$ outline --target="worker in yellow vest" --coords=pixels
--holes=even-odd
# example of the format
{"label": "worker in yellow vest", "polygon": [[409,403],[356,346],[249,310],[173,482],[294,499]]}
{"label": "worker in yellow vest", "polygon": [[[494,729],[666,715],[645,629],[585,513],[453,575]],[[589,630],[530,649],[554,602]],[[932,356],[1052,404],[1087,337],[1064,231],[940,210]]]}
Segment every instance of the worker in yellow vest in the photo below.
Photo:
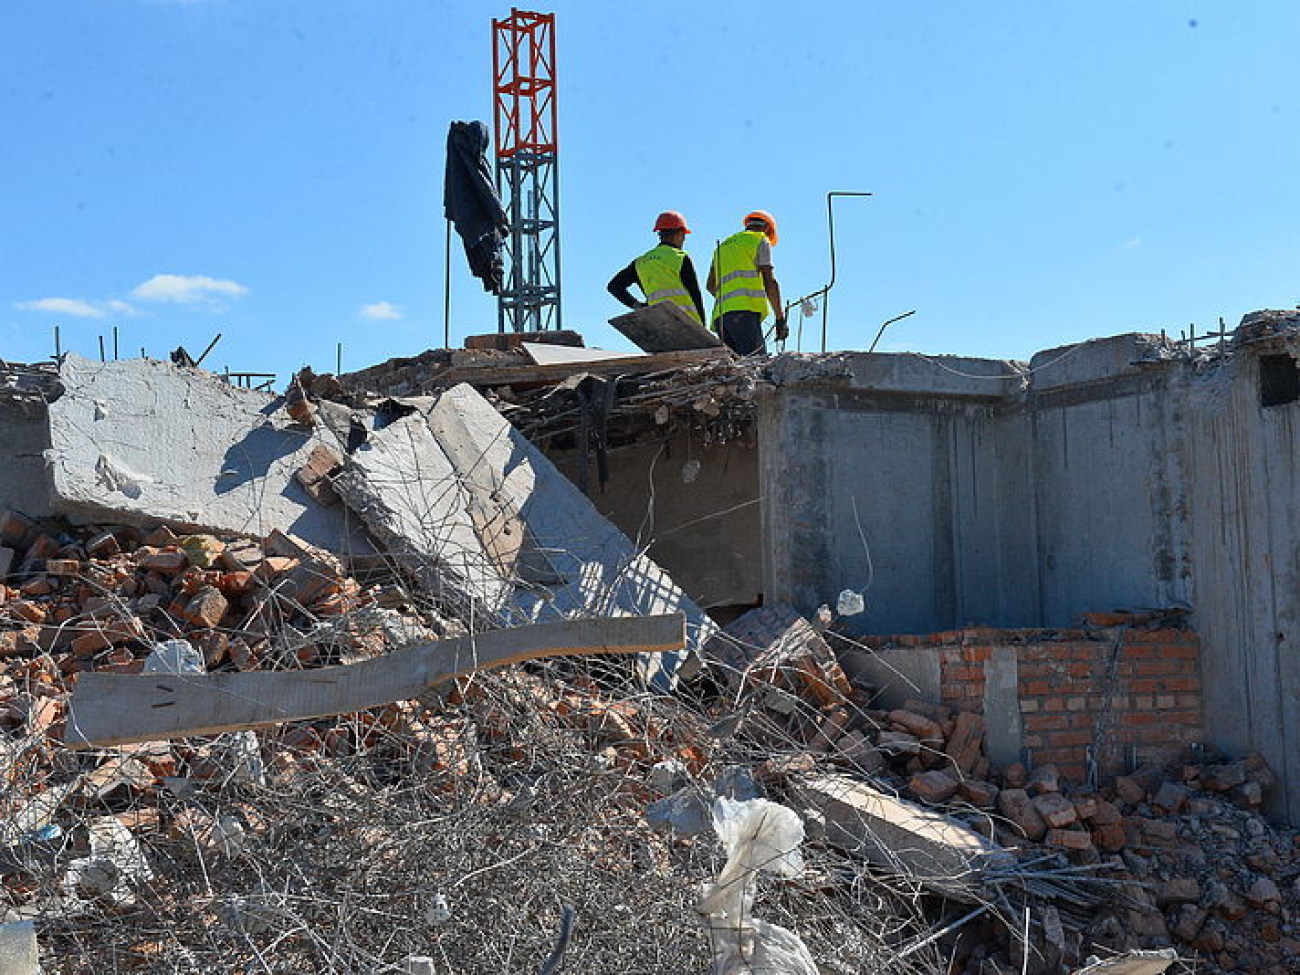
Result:
{"label": "worker in yellow vest", "polygon": [[766,352],[762,323],[770,306],[774,313],[776,338],[783,343],[789,335],[779,286],[772,266],[771,249],[778,241],[776,222],[767,211],[755,210],[744,216],[743,230],[720,242],[715,252],[705,286],[715,300],[711,324],[727,346],[740,355],[761,354]]}
{"label": "worker in yellow vest", "polygon": [[[611,279],[606,287],[609,293],[627,307],[635,309],[665,301],[678,305],[700,324],[704,323],[704,307],[697,276],[689,255],[682,249],[685,237],[690,231],[681,213],[669,210],[658,215],[653,228],[659,237],[659,244],[633,261]],[[632,284],[638,285],[646,298],[639,302],[629,290]]]}

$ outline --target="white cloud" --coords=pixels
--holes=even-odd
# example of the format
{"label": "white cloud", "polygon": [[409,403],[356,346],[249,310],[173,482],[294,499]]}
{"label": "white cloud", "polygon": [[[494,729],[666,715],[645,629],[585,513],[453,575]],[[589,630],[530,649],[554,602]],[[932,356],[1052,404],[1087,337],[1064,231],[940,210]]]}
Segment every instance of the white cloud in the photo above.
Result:
{"label": "white cloud", "polygon": [[47,312],[86,318],[101,318],[105,316],[105,311],[89,302],[78,299],[52,297],[14,303],[16,308],[24,310]]}
{"label": "white cloud", "polygon": [[131,296],[140,300],[182,303],[198,303],[222,297],[239,297],[248,293],[248,288],[233,281],[216,279],[201,275],[184,275],[158,274],[133,289]]}
{"label": "white cloud", "polygon": [[358,313],[361,318],[369,320],[400,320],[403,316],[401,308],[386,301],[363,305]]}
{"label": "white cloud", "polygon": [[132,305],[124,301],[114,299],[104,302],[104,308],[108,311],[131,316],[140,314]]}
{"label": "white cloud", "polygon": [[1144,243],[1141,237],[1130,239],[1124,242],[1123,247],[1125,249],[1133,249],[1139,247]]}

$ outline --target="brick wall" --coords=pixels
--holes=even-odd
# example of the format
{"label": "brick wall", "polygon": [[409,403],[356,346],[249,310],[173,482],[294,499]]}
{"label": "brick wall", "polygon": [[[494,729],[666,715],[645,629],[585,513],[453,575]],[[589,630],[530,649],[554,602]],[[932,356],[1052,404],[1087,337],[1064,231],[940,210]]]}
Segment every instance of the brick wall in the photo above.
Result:
{"label": "brick wall", "polygon": [[1077,630],[997,630],[978,628],[940,633],[924,637],[895,637],[891,643],[934,646],[940,655],[940,700],[950,707],[984,713],[985,672],[996,646],[1010,648],[1016,660],[1022,745],[1033,765],[1055,763],[1065,777],[1080,783],[1086,778],[1088,748],[1096,743],[1096,759],[1102,779],[1129,771],[1130,763],[1164,762],[1180,754],[1188,743],[1203,741],[1202,700],[1197,635],[1188,630],[1115,627]]}

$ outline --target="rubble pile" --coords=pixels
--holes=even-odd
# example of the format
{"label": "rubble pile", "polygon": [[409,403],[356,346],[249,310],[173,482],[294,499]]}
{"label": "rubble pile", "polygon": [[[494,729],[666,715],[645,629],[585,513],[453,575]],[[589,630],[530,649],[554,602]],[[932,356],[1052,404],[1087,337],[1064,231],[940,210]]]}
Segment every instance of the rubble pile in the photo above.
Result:
{"label": "rubble pile", "polygon": [[[695,907],[703,881],[717,873],[721,852],[712,836],[651,826],[653,804],[686,787],[706,804],[723,778],[739,800],[761,790],[743,744],[709,733],[715,714],[681,699],[644,694],[628,665],[566,659],[463,679],[446,693],[333,718],[205,737],[73,751],[60,741],[67,695],[84,672],[175,671],[308,668],[385,652],[412,638],[434,636],[411,612],[367,628],[385,591],[361,585],[328,556],[277,532],[263,541],[152,529],[36,523],[10,511],[0,521],[6,565],[0,594],[0,676],[6,761],[0,805],[0,902],[6,923],[38,922],[43,969],[50,972],[419,971],[422,958],[455,972],[534,970],[552,949],[563,908],[573,908],[576,923],[565,971],[704,971],[710,956],[708,931]],[[924,940],[930,923],[912,900],[833,847],[809,849],[807,872],[764,892],[764,913],[801,935],[829,971],[935,971],[940,962],[934,946],[922,946],[902,965],[889,962],[899,943]],[[182,639],[194,653],[167,655]]]}
{"label": "rubble pile", "polygon": [[[766,608],[748,613],[705,647],[743,715],[736,733],[776,755],[759,765],[760,778],[782,782],[829,766],[868,779],[894,793],[935,808],[1017,854],[1022,863],[1054,863],[1109,887],[1104,908],[1090,902],[1082,912],[1068,897],[1052,906],[1059,914],[1058,931],[1050,931],[1045,910],[1033,922],[1037,954],[1029,971],[1056,971],[1051,962],[1077,966],[1090,954],[1173,945],[1198,960],[1197,971],[1291,972],[1300,965],[1300,831],[1273,829],[1260,812],[1275,778],[1261,757],[1252,755],[1233,761],[1200,746],[1174,766],[1141,768],[1100,788],[1064,781],[1053,765],[993,767],[984,751],[983,717],[914,699],[890,711],[870,707],[871,689],[850,683],[815,626],[787,609]],[[1000,971],[993,951],[968,971]],[[1007,955],[999,962],[1018,972],[1021,962]]]}
{"label": "rubble pile", "polygon": [[204,534],[178,535],[164,525],[146,533],[132,526],[45,529],[16,512],[0,512],[0,574],[7,582],[0,590],[0,658],[16,656],[48,660],[65,676],[92,669],[138,674],[151,644],[184,637],[201,652],[205,669],[255,670],[270,661],[277,666],[316,666],[375,655],[383,649],[382,635],[358,625],[374,617],[353,612],[379,603],[380,591],[364,592],[335,556],[277,530],[260,543],[245,538]]}

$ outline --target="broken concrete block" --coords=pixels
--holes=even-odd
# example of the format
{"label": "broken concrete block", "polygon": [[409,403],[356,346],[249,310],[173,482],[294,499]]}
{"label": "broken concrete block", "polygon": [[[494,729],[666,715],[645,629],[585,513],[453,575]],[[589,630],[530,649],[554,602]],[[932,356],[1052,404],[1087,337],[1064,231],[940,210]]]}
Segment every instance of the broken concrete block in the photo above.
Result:
{"label": "broken concrete block", "polygon": [[65,392],[48,406],[50,447],[47,453],[54,509],[75,519],[155,524],[161,520],[174,526],[220,532],[264,534],[274,527],[290,529],[312,542],[334,550],[369,551],[363,536],[350,532],[340,509],[319,506],[292,477],[316,445],[333,441],[292,426],[271,409],[276,398],[260,391],[236,388],[207,373],[145,358],[97,363],[69,353],[62,362],[59,378]]}
{"label": "broken concrete block", "polygon": [[[341,497],[424,588],[485,625],[516,625],[588,616],[640,616],[682,611],[686,617],[689,651],[694,651],[718,628],[657,565],[643,555],[556,467],[469,385],[460,385],[431,400],[410,400],[398,404],[400,415],[370,420],[366,440],[353,450],[334,484]],[[645,655],[641,659],[646,678],[667,688],[685,655]]]}
{"label": "broken concrete block", "polygon": [[37,936],[34,921],[27,920],[0,924],[0,972],[4,975],[40,975],[41,971],[39,960]]}
{"label": "broken concrete block", "polygon": [[979,900],[983,871],[1003,869],[1015,862],[1011,854],[989,843],[971,829],[943,815],[878,791],[865,783],[839,775],[798,780],[792,787],[799,806],[812,808],[825,816],[828,842],[860,855],[883,869],[903,875],[949,897],[972,902]]}

